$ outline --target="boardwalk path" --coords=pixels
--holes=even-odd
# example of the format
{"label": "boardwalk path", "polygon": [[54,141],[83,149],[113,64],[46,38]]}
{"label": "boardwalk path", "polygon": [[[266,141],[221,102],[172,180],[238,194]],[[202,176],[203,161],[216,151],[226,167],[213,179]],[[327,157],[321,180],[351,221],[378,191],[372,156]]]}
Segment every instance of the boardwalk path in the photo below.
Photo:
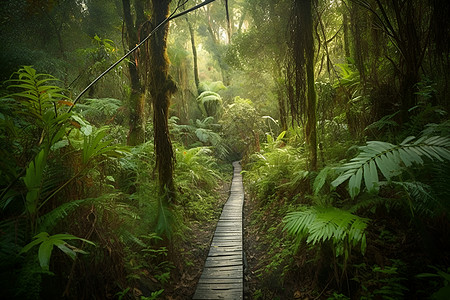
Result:
{"label": "boardwalk path", "polygon": [[241,171],[242,169],[239,162],[233,162],[234,172],[230,195],[223,209],[220,219],[219,219],[202,274],[199,280],[193,299],[243,299],[243,250],[242,213],[244,198],[244,192]]}

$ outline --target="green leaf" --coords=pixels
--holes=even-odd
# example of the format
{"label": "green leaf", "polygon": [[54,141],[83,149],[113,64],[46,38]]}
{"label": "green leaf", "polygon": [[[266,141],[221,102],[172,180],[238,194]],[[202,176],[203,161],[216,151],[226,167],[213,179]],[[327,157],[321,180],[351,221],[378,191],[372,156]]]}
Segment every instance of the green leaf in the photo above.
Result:
{"label": "green leaf", "polygon": [[327,176],[330,169],[329,167],[326,167],[322,169],[316,177],[313,184],[313,190],[315,195],[319,195],[318,194],[322,188],[326,181]]}
{"label": "green leaf", "polygon": [[58,242],[55,241],[54,244],[62,251],[67,255],[73,260],[76,258],[76,252],[66,246],[68,244],[62,241]]}
{"label": "green leaf", "polygon": [[422,165],[426,162],[421,158],[424,156],[432,160],[450,160],[450,152],[448,149],[450,146],[450,138],[446,137],[435,136],[430,138],[423,137],[414,141],[415,137],[408,137],[399,145],[395,145],[388,143],[377,141],[369,141],[366,146],[360,147],[361,152],[347,163],[340,167],[336,167],[335,169],[342,172],[331,184],[334,188],[349,179],[348,186],[349,193],[352,198],[356,197],[360,192],[360,187],[361,177],[364,177],[365,186],[369,192],[374,192],[378,191],[378,168],[382,175],[388,180],[402,173],[405,169],[411,167],[413,164]]}
{"label": "green leaf", "polygon": [[362,168],[359,168],[356,173],[356,174],[351,177],[350,176],[349,185],[349,192],[352,199],[356,197],[359,194],[363,171],[362,172]]}
{"label": "green leaf", "polygon": [[47,271],[49,270],[49,266],[50,258],[53,248],[54,244],[52,240],[47,240],[42,242],[39,248],[38,252],[38,256],[40,265],[43,269]]}
{"label": "green leaf", "polygon": [[89,122],[76,115],[72,115],[71,118],[78,123],[79,123],[80,127],[80,131],[86,136],[90,136],[92,133],[93,129]]}
{"label": "green leaf", "polygon": [[80,240],[95,246],[95,244],[91,241],[68,234],[56,234],[51,236],[46,232],[41,232],[35,236],[33,241],[23,247],[19,254],[24,253],[28,251],[33,247],[40,244],[38,251],[38,257],[40,265],[44,270],[49,271],[49,265],[52,252],[54,246],[56,246],[61,250],[67,255],[73,259],[75,258],[77,252],[85,254],[86,252],[83,251],[74,247],[73,248],[78,250],[75,251],[69,248],[69,244],[64,241],[67,240]]}
{"label": "green leaf", "polygon": [[41,232],[34,237],[34,241],[31,242],[24,247],[22,249],[19,253],[20,254],[27,252],[33,247],[41,243],[45,240],[48,239],[49,234],[45,232]]}

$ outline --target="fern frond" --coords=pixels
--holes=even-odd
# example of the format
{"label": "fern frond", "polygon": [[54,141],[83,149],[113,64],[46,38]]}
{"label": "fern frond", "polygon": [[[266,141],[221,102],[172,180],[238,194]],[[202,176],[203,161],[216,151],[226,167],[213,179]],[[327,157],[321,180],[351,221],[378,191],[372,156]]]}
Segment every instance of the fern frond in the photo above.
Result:
{"label": "fern frond", "polygon": [[305,207],[301,210],[287,214],[283,220],[285,224],[284,228],[289,234],[294,235],[298,244],[306,238],[306,243],[311,244],[323,243],[329,240],[336,245],[342,245],[346,240],[354,247],[361,242],[361,252],[365,253],[366,243],[365,229],[369,220],[355,215],[347,211],[333,207],[314,207]]}
{"label": "fern frond", "polygon": [[379,177],[378,170],[389,181],[394,177],[401,174],[405,169],[410,167],[414,164],[421,165],[425,163],[423,158],[442,161],[446,160],[450,160],[450,138],[438,136],[416,138],[411,136],[406,138],[401,144],[397,145],[379,141],[369,141],[366,146],[360,147],[360,154],[341,167],[336,169],[343,173],[331,183],[334,188],[349,179],[348,188],[351,198],[355,198],[360,192],[363,178],[365,186],[370,193],[377,192],[379,188]]}
{"label": "fern frond", "polygon": [[419,213],[424,215],[433,216],[437,211],[441,211],[446,208],[434,197],[432,188],[428,185],[417,181],[409,182],[405,182],[392,181],[394,185],[402,187],[408,194],[412,201],[411,206],[411,210]]}
{"label": "fern frond", "polygon": [[37,231],[41,232],[44,231],[51,231],[51,229],[55,227],[60,220],[64,219],[67,215],[73,211],[81,205],[96,200],[95,198],[86,198],[88,199],[83,199],[71,201],[63,204],[47,213],[39,218],[39,222],[38,226]]}

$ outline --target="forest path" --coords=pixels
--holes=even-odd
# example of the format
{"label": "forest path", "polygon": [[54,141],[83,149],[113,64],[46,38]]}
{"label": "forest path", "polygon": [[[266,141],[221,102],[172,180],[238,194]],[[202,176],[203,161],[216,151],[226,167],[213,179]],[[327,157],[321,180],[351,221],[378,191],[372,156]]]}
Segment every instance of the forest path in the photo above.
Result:
{"label": "forest path", "polygon": [[237,161],[233,163],[234,171],[230,194],[228,199],[224,206],[213,237],[208,256],[205,263],[203,271],[198,283],[193,299],[243,299],[243,218],[242,214],[244,199],[244,190],[241,173],[242,169],[240,163]]}

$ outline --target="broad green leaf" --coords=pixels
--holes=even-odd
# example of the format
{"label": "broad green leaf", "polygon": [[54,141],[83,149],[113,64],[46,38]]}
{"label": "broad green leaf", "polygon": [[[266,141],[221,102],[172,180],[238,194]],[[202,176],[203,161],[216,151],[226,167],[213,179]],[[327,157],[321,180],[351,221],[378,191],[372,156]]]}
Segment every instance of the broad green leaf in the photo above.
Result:
{"label": "broad green leaf", "polygon": [[412,164],[412,159],[406,151],[405,149],[399,149],[399,156],[403,162],[406,167],[410,167]]}
{"label": "broad green leaf", "polygon": [[57,242],[55,240],[54,244],[62,251],[66,254],[72,259],[74,260],[76,257],[76,252],[73,251],[73,250],[66,246],[68,244],[63,241]]}
{"label": "broad green leaf", "polygon": [[332,182],[331,181],[331,186],[336,187],[343,183],[344,182],[348,179],[355,174],[353,170],[349,170],[341,175]]}
{"label": "broad green leaf", "polygon": [[24,253],[28,251],[33,247],[41,243],[45,240],[48,239],[48,233],[44,232],[42,232],[34,236],[34,240],[22,248],[22,249],[19,253],[19,254]]}
{"label": "broad green leaf", "polygon": [[406,138],[402,141],[400,145],[405,145],[411,141],[415,139],[415,136],[410,136]]}
{"label": "broad green leaf", "polygon": [[282,131],[278,136],[276,140],[277,141],[279,141],[283,139],[286,133],[286,129],[285,131]]}
{"label": "broad green leaf", "polygon": [[381,172],[386,179],[390,180],[391,176],[391,172],[392,168],[390,166],[390,162],[386,157],[385,155],[382,155],[376,159],[376,163]]}
{"label": "broad green leaf", "polygon": [[40,264],[40,265],[43,269],[48,271],[49,269],[49,263],[54,244],[51,240],[47,240],[42,242],[39,248],[38,252],[38,256]]}
{"label": "broad green leaf", "polygon": [[362,178],[363,170],[362,168],[359,168],[356,173],[356,174],[351,177],[350,176],[349,185],[349,192],[352,199],[356,197],[359,194],[360,190],[361,182]]}
{"label": "broad green leaf", "polygon": [[33,247],[40,244],[38,251],[38,257],[40,264],[42,268],[48,271],[49,269],[49,264],[53,247],[56,246],[73,259],[75,258],[77,252],[79,253],[86,254],[86,252],[79,249],[72,247],[76,250],[69,249],[69,244],[64,241],[67,240],[80,240],[95,246],[95,244],[91,241],[68,234],[56,234],[51,236],[46,232],[41,232],[35,236],[33,241],[26,245],[20,252],[20,254],[29,251]]}

